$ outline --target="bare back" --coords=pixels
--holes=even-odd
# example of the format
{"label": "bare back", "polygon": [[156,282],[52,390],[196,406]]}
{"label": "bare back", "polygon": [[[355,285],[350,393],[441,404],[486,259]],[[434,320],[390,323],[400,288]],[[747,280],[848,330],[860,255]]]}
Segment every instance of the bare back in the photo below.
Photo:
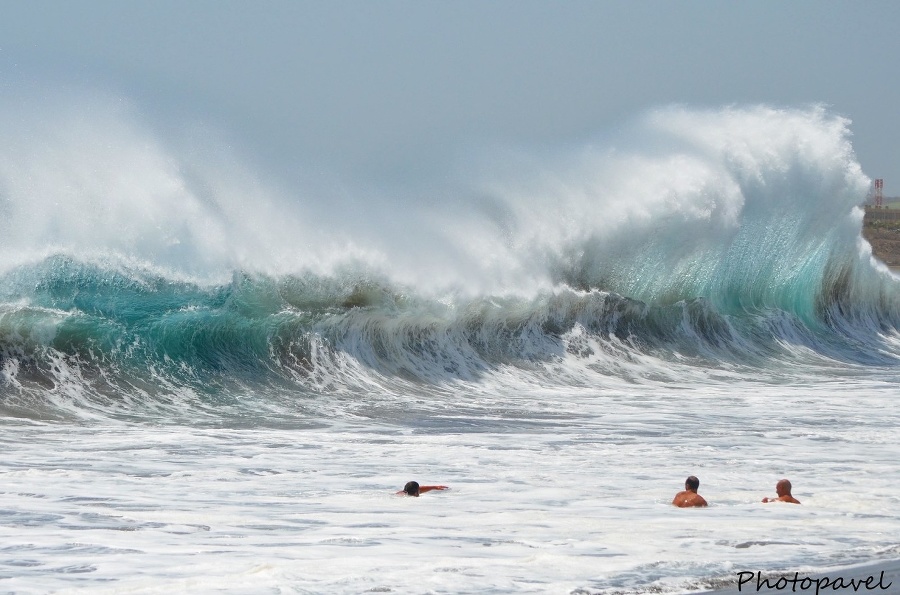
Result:
{"label": "bare back", "polygon": [[708,504],[704,498],[695,492],[684,490],[684,491],[677,493],[672,502],[673,505],[679,507],[706,507]]}

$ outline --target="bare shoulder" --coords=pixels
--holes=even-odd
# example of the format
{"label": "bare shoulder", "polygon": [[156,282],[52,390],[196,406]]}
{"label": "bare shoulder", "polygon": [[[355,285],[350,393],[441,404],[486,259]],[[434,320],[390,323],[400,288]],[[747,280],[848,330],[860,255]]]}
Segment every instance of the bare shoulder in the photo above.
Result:
{"label": "bare shoulder", "polygon": [[685,508],[690,507],[704,507],[709,505],[703,497],[696,493],[687,490],[677,493],[672,502],[674,506]]}
{"label": "bare shoulder", "polygon": [[801,504],[800,501],[789,495],[786,495],[775,498],[764,497],[762,500],[763,503],[784,502],[788,503]]}

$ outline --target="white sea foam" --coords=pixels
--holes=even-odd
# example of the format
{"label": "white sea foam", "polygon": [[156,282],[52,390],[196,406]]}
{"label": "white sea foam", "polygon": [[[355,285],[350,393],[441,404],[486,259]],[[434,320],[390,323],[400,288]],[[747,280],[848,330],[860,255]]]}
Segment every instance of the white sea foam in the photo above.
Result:
{"label": "white sea foam", "polygon": [[[889,405],[894,391],[874,380],[836,385],[774,388],[746,382],[678,388],[662,386],[599,393],[588,389],[557,393],[524,387],[520,393],[500,395],[483,386],[464,403],[432,403],[434,411],[418,421],[338,423],[327,429],[201,429],[188,427],[102,426],[4,423],[3,509],[0,513],[0,564],[5,587],[15,592],[268,592],[288,587],[299,592],[355,593],[375,590],[434,592],[597,592],[658,587],[680,593],[715,577],[732,578],[741,570],[794,570],[846,564],[895,555],[897,479],[883,471],[893,466],[900,424]],[[698,474],[709,509],[677,510],[669,502],[688,474]],[[792,479],[802,506],[760,503],[783,475]],[[412,499],[392,495],[408,480],[449,484],[452,489]]]}

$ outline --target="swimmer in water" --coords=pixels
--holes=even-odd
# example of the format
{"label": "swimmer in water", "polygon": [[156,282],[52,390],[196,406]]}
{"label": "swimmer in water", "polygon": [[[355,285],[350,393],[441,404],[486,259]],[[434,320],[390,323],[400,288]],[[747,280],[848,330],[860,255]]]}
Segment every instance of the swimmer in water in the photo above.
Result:
{"label": "swimmer in water", "polygon": [[417,497],[422,493],[434,490],[445,490],[450,488],[447,486],[440,485],[432,486],[420,486],[416,481],[410,481],[405,484],[403,490],[397,492],[398,495],[402,494],[404,495]]}
{"label": "swimmer in water", "polygon": [[704,507],[708,505],[705,499],[697,493],[699,486],[699,479],[694,476],[689,476],[685,482],[685,489],[677,494],[672,501],[673,505],[679,507]]}
{"label": "swimmer in water", "polygon": [[786,479],[783,479],[777,482],[776,487],[777,498],[772,498],[764,497],[762,500],[763,503],[774,502],[785,502],[797,504],[801,503],[791,495],[792,486],[790,481]]}

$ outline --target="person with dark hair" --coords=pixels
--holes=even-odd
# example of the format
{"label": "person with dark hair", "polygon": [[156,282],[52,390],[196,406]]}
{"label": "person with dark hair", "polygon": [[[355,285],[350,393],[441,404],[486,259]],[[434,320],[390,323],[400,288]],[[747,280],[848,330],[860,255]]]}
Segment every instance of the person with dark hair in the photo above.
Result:
{"label": "person with dark hair", "polygon": [[417,497],[422,493],[434,490],[445,490],[450,488],[442,485],[428,486],[420,486],[416,481],[410,481],[405,484],[403,490],[397,492],[398,495],[402,494],[404,495]]}
{"label": "person with dark hair", "polygon": [[792,485],[790,481],[786,479],[783,479],[777,482],[776,487],[777,498],[772,498],[764,497],[762,501],[763,503],[774,502],[785,502],[799,504],[801,503],[791,495]]}
{"label": "person with dark hair", "polygon": [[699,486],[699,479],[694,476],[689,476],[685,482],[685,490],[677,493],[672,502],[673,505],[679,507],[704,507],[708,505],[705,499],[697,493]]}

